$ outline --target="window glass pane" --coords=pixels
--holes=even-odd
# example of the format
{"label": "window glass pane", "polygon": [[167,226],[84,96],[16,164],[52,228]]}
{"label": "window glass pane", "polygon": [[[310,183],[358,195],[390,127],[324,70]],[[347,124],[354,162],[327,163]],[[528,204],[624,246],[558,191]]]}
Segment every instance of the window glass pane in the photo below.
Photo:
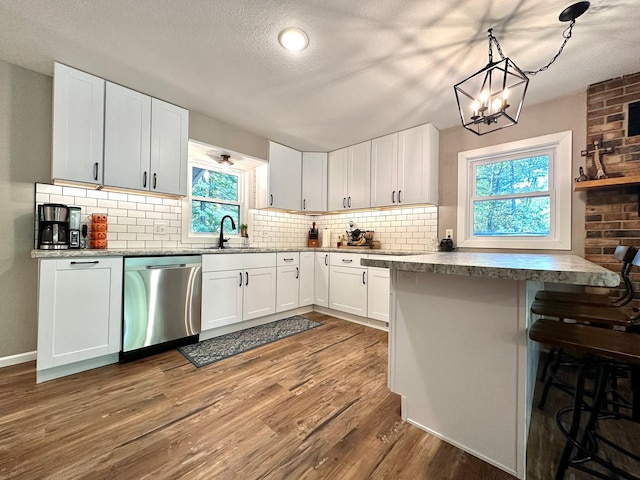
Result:
{"label": "window glass pane", "polygon": [[232,229],[231,222],[226,218],[224,228],[224,233],[234,234],[238,234],[239,222],[240,206],[211,202],[192,200],[192,233],[219,233],[220,229],[220,221],[225,215],[229,215],[233,218],[236,225],[236,229]]}
{"label": "window glass pane", "polygon": [[238,177],[232,174],[215,171],[193,166],[192,171],[192,196],[232,201],[238,201]]}
{"label": "window glass pane", "polygon": [[549,187],[549,155],[532,157],[477,165],[476,173],[476,196],[479,197],[547,191]]}
{"label": "window glass pane", "polygon": [[473,228],[475,236],[501,236],[505,235],[518,236],[545,236],[550,234],[550,196],[541,196],[539,197],[527,197],[518,199],[498,200],[481,200],[473,202],[474,214],[474,223]]}

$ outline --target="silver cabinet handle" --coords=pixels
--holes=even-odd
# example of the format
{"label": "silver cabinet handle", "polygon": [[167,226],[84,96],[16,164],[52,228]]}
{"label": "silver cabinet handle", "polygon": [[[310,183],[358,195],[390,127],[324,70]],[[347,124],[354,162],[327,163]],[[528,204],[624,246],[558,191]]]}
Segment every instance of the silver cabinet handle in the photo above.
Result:
{"label": "silver cabinet handle", "polygon": [[353,260],[351,259],[342,259],[342,262],[347,263],[352,263]]}
{"label": "silver cabinet handle", "polygon": [[351,198],[349,195],[348,200],[348,207],[351,208]]}
{"label": "silver cabinet handle", "polygon": [[95,260],[96,261],[72,261],[71,260],[70,265],[92,265],[99,264],[99,261]]}
{"label": "silver cabinet handle", "polygon": [[300,278],[299,277],[299,267],[296,267],[296,279]]}
{"label": "silver cabinet handle", "polygon": [[306,199],[303,199],[303,210],[306,209]]}
{"label": "silver cabinet handle", "polygon": [[346,197],[343,197],[343,208],[346,208]]}
{"label": "silver cabinet handle", "polygon": [[95,162],[94,165],[94,180],[98,181],[98,166],[99,166],[98,162]]}
{"label": "silver cabinet handle", "polygon": [[273,194],[270,194],[270,206],[274,205],[273,204]]}
{"label": "silver cabinet handle", "polygon": [[362,280],[363,284],[366,284],[365,280],[366,272],[367,271],[363,271],[363,278]]}
{"label": "silver cabinet handle", "polygon": [[326,254],[325,257],[325,266],[328,266],[328,254]]}

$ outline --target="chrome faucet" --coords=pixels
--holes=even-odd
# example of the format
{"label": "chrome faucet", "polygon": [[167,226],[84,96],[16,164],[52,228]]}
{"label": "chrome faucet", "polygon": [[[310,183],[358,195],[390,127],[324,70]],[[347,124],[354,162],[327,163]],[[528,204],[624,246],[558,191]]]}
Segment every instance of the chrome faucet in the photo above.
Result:
{"label": "chrome faucet", "polygon": [[233,219],[230,215],[226,215],[222,217],[220,224],[219,248],[224,248],[223,227],[225,219],[229,218],[231,221],[232,230],[237,228]]}

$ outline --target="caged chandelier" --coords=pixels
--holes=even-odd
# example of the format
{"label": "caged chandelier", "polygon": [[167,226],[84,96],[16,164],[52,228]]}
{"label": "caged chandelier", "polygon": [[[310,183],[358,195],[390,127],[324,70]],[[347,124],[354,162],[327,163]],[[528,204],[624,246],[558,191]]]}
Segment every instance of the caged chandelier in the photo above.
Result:
{"label": "caged chandelier", "polygon": [[[529,80],[528,75],[532,76],[549,68],[562,52],[571,35],[575,20],[589,8],[590,3],[586,1],[581,1],[570,6],[563,10],[559,17],[560,22],[571,22],[563,33],[564,40],[558,52],[546,65],[534,71],[523,71],[509,58],[504,56],[500,44],[489,28],[488,33],[489,47],[488,56],[489,62],[485,67],[454,86],[459,111],[463,127],[478,135],[482,135],[517,124],[524,100]],[[500,56],[500,60],[495,62],[493,58],[493,48],[494,44]]]}

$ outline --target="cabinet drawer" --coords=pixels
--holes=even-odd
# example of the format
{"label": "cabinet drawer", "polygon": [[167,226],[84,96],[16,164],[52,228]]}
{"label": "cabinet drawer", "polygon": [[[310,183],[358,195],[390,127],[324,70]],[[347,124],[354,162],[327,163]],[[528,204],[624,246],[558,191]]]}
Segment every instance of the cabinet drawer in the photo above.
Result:
{"label": "cabinet drawer", "polygon": [[361,267],[360,260],[364,258],[368,258],[366,254],[340,253],[330,253],[330,266],[344,266]]}
{"label": "cabinet drawer", "polygon": [[292,265],[299,265],[299,252],[278,252],[277,255],[277,267],[283,266]]}

